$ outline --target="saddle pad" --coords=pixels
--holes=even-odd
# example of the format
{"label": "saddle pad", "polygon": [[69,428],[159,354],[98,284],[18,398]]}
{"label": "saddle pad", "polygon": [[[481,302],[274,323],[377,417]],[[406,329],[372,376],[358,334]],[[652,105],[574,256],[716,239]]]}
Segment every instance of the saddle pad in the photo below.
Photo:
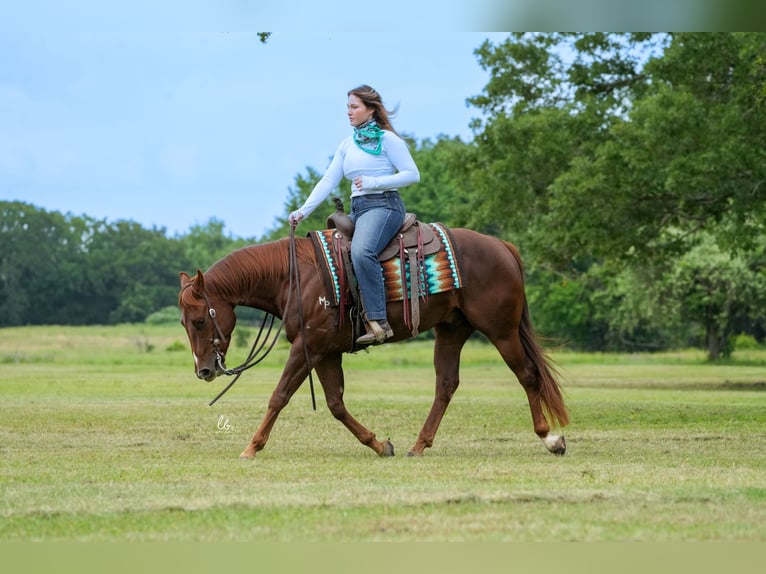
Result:
{"label": "saddle pad", "polygon": [[[431,227],[441,240],[442,248],[436,253],[426,256],[420,283],[422,296],[459,289],[463,285],[458,258],[449,229],[440,223],[430,223]],[[333,242],[335,229],[308,232],[314,245],[327,288],[332,297],[331,306],[338,306],[341,299],[339,272],[343,264],[338,261]],[[381,264],[385,284],[387,301],[402,301],[405,293],[409,294],[410,284],[410,274],[409,265],[405,265],[406,271],[406,285],[402,285],[400,258],[397,256]]]}

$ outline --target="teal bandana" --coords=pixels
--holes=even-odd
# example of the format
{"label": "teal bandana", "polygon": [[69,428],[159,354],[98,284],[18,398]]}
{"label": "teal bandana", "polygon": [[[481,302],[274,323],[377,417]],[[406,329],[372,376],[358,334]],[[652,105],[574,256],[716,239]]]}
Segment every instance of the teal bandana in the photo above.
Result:
{"label": "teal bandana", "polygon": [[383,131],[377,124],[373,118],[367,122],[354,128],[354,141],[359,148],[368,153],[375,155],[380,155],[382,148],[382,141]]}

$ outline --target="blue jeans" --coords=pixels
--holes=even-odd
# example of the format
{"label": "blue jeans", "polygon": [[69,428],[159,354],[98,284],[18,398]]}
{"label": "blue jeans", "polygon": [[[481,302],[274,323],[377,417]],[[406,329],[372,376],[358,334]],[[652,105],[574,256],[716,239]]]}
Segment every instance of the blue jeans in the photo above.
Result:
{"label": "blue jeans", "polygon": [[358,281],[365,312],[369,320],[381,321],[386,319],[386,297],[382,269],[377,257],[395,235],[403,223],[405,215],[405,208],[398,191],[387,191],[352,198],[350,218],[356,223],[351,248],[352,265]]}

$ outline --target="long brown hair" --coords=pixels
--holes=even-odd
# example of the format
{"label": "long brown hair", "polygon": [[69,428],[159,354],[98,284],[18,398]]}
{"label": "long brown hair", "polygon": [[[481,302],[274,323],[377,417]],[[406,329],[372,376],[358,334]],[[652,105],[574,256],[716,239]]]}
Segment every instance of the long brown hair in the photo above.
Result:
{"label": "long brown hair", "polygon": [[350,90],[347,95],[354,95],[362,101],[366,107],[373,110],[373,117],[380,128],[398,134],[392,124],[390,118],[394,116],[396,112],[387,110],[383,104],[381,96],[375,89],[368,85],[364,84]]}

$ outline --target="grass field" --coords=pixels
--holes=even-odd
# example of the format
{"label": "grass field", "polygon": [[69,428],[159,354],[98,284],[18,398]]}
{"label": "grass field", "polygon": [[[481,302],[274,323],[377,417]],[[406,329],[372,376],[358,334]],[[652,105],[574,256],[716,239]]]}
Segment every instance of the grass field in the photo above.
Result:
{"label": "grass field", "polygon": [[[313,412],[307,383],[280,416],[266,448],[251,462],[237,457],[258,426],[288,350],[283,344],[211,408],[206,405],[227,381],[198,382],[181,326],[123,326],[113,327],[47,327],[0,329],[0,541],[685,541],[766,541],[766,351],[737,354],[726,364],[710,365],[699,351],[646,355],[591,355],[557,352],[572,421],[566,432],[569,453],[564,457],[550,456],[533,432],[524,393],[492,347],[472,341],[463,353],[462,382],[431,449],[421,458],[405,458],[428,412],[434,392],[430,341],[387,346],[346,358],[346,400],[350,411],[364,424],[396,445],[397,457],[383,460],[361,444],[328,413],[317,381],[317,412]],[[238,348],[228,362],[234,365],[246,350]]]}

